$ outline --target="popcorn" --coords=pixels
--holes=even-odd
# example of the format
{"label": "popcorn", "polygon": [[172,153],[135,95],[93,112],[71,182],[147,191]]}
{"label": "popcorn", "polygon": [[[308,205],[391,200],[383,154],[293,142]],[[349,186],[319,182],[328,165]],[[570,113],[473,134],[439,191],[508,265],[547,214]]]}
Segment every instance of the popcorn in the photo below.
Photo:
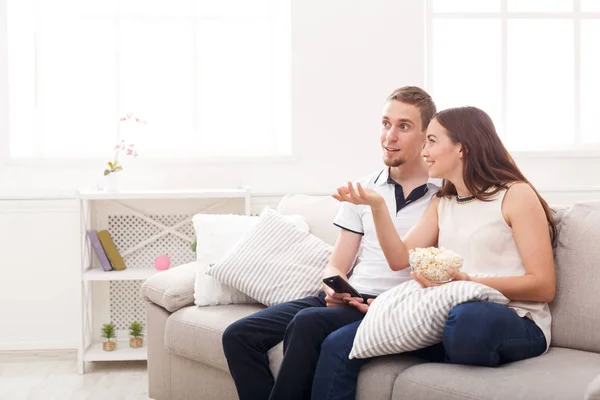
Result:
{"label": "popcorn", "polygon": [[451,268],[459,271],[463,263],[463,258],[459,255],[450,250],[442,248],[429,247],[427,248],[418,248],[409,250],[409,261],[412,271],[419,272],[432,282],[448,282],[452,279],[446,270]]}

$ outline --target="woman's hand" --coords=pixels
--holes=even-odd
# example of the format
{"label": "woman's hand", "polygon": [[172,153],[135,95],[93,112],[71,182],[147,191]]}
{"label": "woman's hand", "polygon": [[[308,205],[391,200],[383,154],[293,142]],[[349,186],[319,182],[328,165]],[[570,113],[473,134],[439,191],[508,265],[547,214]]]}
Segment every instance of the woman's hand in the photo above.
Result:
{"label": "woman's hand", "polygon": [[434,282],[427,279],[424,275],[419,272],[412,271],[411,276],[424,288],[439,286],[454,281],[470,281],[471,279],[469,275],[465,273],[452,269],[448,269],[447,271],[452,279],[448,282]]}
{"label": "woman's hand", "polygon": [[336,200],[349,202],[358,205],[367,205],[373,207],[378,206],[385,203],[382,196],[372,189],[363,189],[359,182],[355,191],[352,183],[349,181],[347,187],[342,186],[337,189],[337,193],[332,195]]}
{"label": "woman's hand", "polygon": [[374,299],[370,298],[368,299],[366,304],[365,304],[363,299],[361,298],[357,298],[349,297],[351,298],[346,298],[345,301],[350,305],[356,308],[360,311],[364,313],[367,313],[370,306]]}

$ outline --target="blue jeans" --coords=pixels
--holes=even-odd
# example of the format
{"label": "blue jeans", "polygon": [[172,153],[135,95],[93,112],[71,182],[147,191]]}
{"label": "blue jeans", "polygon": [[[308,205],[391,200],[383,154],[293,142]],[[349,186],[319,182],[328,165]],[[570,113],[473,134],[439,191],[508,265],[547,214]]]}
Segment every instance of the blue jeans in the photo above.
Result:
{"label": "blue jeans", "polygon": [[[504,305],[488,302],[469,302],[454,307],[450,312],[443,335],[443,342],[417,351],[406,353],[432,362],[441,362],[493,367],[503,364],[538,356],[546,350],[546,340],[540,328],[529,319],[519,317],[517,313]],[[368,363],[371,359],[348,359],[356,333],[361,321],[357,321],[330,334],[323,343],[313,382],[312,393],[312,400],[354,399],[359,371],[364,364]]]}
{"label": "blue jeans", "polygon": [[[344,326],[363,319],[365,314],[351,306],[327,307],[322,292],[319,296],[305,298],[272,306],[233,323],[224,331],[222,339],[224,351],[240,400],[281,400],[310,399],[313,378],[323,341],[331,333]],[[276,378],[274,378],[269,367],[268,351],[283,340],[284,344],[284,356]]]}

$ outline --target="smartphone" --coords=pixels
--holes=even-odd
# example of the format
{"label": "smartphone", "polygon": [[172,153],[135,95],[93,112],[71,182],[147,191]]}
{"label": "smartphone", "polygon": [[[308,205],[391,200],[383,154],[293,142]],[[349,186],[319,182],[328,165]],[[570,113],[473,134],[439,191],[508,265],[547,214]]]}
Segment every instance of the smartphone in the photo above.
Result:
{"label": "smartphone", "polygon": [[353,297],[362,298],[362,295],[345,280],[345,279],[338,275],[336,275],[323,279],[323,282],[337,293],[349,293]]}

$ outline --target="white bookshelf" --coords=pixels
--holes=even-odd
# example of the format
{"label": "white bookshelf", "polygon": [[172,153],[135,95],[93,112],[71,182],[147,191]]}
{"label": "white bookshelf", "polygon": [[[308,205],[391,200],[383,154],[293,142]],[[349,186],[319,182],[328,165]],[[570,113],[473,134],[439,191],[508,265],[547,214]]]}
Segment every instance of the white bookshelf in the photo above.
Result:
{"label": "white bookshelf", "polygon": [[150,200],[154,199],[163,200],[192,199],[241,198],[249,198],[249,193],[248,189],[197,189],[193,190],[167,190],[163,191],[155,190],[133,191],[112,192],[100,191],[83,191],[79,193],[81,200]]}
{"label": "white bookshelf", "polygon": [[[191,244],[194,237],[180,229],[191,222],[191,215],[204,212],[219,212],[227,201],[234,199],[237,213],[251,215],[250,194],[249,189],[194,189],[159,191],[155,190],[106,192],[102,191],[82,191],[76,194],[80,210],[81,263],[80,276],[81,288],[79,301],[80,311],[81,338],[78,348],[78,373],[84,373],[86,362],[141,360],[147,360],[146,338],[142,348],[130,348],[126,329],[117,329],[117,349],[113,351],[103,351],[100,333],[101,324],[111,321],[111,305],[113,301],[121,308],[127,307],[126,301],[119,298],[115,299],[110,284],[121,281],[123,285],[137,285],[137,282],[125,283],[127,281],[143,281],[161,272],[156,269],[148,257],[137,257],[147,249],[149,255],[154,243],[169,235],[180,246],[184,243]],[[100,230],[109,228],[109,216],[136,219],[136,223],[131,223],[132,235],[136,236],[136,244],[118,248],[126,264],[126,269],[119,271],[106,271],[100,266],[87,237],[87,230],[92,229]],[[157,213],[163,212],[167,214],[171,211],[183,209],[181,213],[188,216],[185,220],[172,224],[156,218]],[[141,224],[152,227],[151,232],[144,235],[134,231]],[[129,266],[127,257],[137,256],[135,267]],[[128,297],[139,296],[137,292],[128,291]],[[129,235],[128,229],[125,233],[119,232],[123,244],[123,235]],[[177,263],[172,262],[171,268],[177,267]]]}
{"label": "white bookshelf", "polygon": [[100,268],[90,268],[83,271],[83,281],[102,281],[125,280],[145,280],[159,272],[155,268],[150,267],[146,268],[127,269],[120,271],[113,270],[111,271],[105,271]]}
{"label": "white bookshelf", "polygon": [[116,349],[112,351],[104,351],[101,342],[95,342],[86,348],[83,358],[85,362],[108,361],[146,360],[147,360],[147,349],[145,343],[143,347],[137,348],[130,348],[128,341],[122,340],[118,340]]}

